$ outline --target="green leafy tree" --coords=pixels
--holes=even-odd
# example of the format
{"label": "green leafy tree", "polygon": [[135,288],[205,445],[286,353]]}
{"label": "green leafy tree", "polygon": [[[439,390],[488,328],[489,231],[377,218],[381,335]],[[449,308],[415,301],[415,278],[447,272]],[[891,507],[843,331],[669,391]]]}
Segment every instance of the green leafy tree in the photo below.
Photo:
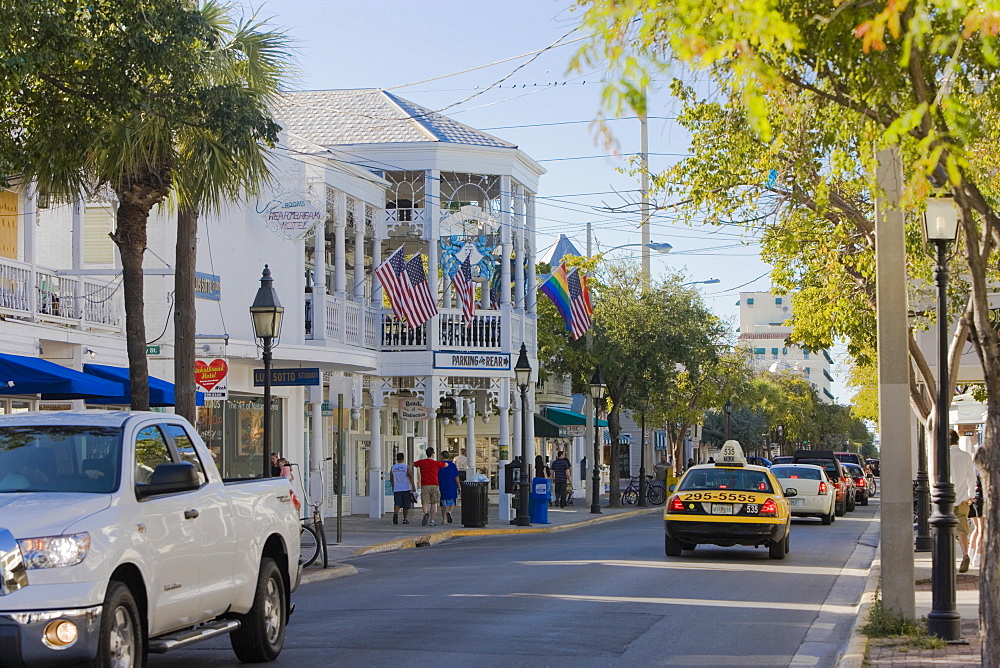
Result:
{"label": "green leafy tree", "polygon": [[[989,320],[989,297],[996,280],[994,254],[1000,235],[994,179],[999,88],[989,85],[1000,67],[996,49],[999,14],[977,3],[926,0],[898,3],[745,2],[738,6],[718,1],[679,0],[652,6],[638,0],[593,0],[585,3],[585,20],[597,36],[577,60],[609,67],[608,106],[646,111],[642,91],[652,72],[661,72],[674,59],[708,74],[721,95],[718,105],[698,104],[699,122],[717,126],[718,132],[698,132],[692,145],[697,155],[715,154],[716,182],[706,175],[686,185],[692,209],[701,207],[717,220],[778,220],[782,229],[764,233],[764,254],[778,265],[775,280],[797,285],[796,315],[799,340],[826,343],[836,334],[849,336],[849,350],[862,362],[872,349],[874,309],[871,201],[876,187],[871,147],[898,146],[904,159],[904,206],[918,211],[932,187],[952,193],[960,209],[962,236],[957,247],[963,265],[950,302],[958,317],[945,383],[953,388],[958,356],[968,336],[980,356],[989,399],[985,445],[977,455],[990,508],[988,528],[1000,518],[1000,433],[1000,342]],[[981,620],[984,666],[1000,664],[1000,533],[989,530],[981,581]],[[911,388],[911,402],[922,422],[932,421],[934,379],[911,335],[909,347],[915,374],[923,377],[931,392]],[[908,230],[910,272],[917,277],[929,277],[929,259],[921,247],[914,220]],[[913,294],[917,315],[927,306]]]}

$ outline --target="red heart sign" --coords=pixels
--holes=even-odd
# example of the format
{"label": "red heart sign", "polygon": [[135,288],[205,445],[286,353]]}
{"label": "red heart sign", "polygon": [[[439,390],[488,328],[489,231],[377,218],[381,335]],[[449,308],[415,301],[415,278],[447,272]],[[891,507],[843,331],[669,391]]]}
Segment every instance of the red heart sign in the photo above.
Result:
{"label": "red heart sign", "polygon": [[211,362],[207,363],[201,360],[196,360],[195,365],[195,382],[206,391],[210,391],[220,382],[225,379],[228,372],[228,365],[226,361],[222,359],[215,359]]}

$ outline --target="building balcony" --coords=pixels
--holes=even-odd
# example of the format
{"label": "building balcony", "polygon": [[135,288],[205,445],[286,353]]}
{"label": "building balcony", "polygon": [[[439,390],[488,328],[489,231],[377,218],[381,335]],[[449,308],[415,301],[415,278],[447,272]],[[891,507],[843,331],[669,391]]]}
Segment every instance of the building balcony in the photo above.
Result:
{"label": "building balcony", "polygon": [[0,312],[5,316],[81,329],[99,329],[119,333],[123,332],[122,311],[117,285],[76,276],[62,276],[54,269],[43,268],[8,258],[0,258]]}

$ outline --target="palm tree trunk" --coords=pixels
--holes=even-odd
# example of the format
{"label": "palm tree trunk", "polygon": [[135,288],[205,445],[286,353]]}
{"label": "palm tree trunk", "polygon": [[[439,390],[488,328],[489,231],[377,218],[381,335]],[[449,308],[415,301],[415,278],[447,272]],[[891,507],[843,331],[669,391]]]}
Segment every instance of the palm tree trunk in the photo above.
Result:
{"label": "palm tree trunk", "polygon": [[112,238],[118,247],[122,262],[125,315],[126,346],[129,363],[129,373],[131,389],[131,410],[149,410],[148,367],[146,353],[146,338],[144,316],[144,292],[143,257],[147,241],[146,223],[150,206],[146,206],[144,201],[126,195],[120,196],[116,217],[117,226]]}
{"label": "palm tree trunk", "polygon": [[175,412],[195,425],[197,417],[194,375],[195,359],[196,312],[194,291],[197,250],[196,246],[199,211],[195,206],[184,205],[178,212],[175,256],[174,373]]}

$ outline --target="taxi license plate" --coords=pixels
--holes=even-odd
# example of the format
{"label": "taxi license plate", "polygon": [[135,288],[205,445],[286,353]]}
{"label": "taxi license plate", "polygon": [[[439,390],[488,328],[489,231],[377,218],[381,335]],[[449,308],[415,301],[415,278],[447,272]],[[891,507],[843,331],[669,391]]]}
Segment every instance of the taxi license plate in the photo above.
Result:
{"label": "taxi license plate", "polygon": [[711,514],[718,515],[733,515],[733,504],[727,503],[711,503]]}

